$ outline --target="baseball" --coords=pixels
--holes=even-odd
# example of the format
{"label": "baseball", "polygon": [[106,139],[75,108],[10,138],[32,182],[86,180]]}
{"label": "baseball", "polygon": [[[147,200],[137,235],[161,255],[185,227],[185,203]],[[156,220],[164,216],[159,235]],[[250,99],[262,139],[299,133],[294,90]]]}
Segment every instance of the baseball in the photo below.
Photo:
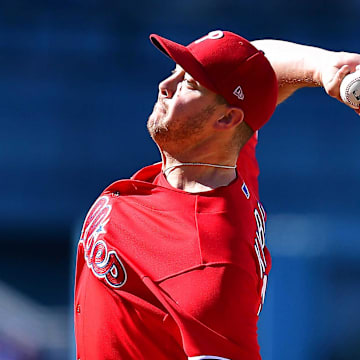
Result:
{"label": "baseball", "polygon": [[360,105],[360,70],[358,70],[354,72],[345,76],[341,84],[340,89],[340,93],[341,97],[345,104],[357,109]]}

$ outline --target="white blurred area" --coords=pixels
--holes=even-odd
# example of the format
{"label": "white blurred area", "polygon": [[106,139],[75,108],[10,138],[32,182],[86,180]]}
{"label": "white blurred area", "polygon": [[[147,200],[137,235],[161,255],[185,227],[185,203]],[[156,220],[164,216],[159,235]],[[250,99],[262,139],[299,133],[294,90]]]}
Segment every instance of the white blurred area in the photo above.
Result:
{"label": "white blurred area", "polygon": [[69,310],[64,307],[50,307],[41,305],[12,288],[8,285],[0,281],[0,360],[37,360],[49,358],[56,359],[64,359],[69,350]]}

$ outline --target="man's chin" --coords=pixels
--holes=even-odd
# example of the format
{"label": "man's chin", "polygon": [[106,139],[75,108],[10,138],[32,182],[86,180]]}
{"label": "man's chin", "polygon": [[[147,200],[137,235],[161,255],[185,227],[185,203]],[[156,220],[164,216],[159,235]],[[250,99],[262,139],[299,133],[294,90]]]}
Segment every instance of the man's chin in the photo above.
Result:
{"label": "man's chin", "polygon": [[147,128],[152,139],[159,145],[163,145],[169,141],[170,140],[170,136],[168,127],[164,125],[161,118],[156,117],[154,118],[150,117],[147,124]]}
{"label": "man's chin", "polygon": [[147,127],[149,131],[149,132],[153,132],[159,124],[160,120],[158,116],[153,112],[149,117],[147,123]]}
{"label": "man's chin", "polygon": [[160,128],[161,128],[160,123],[161,125],[161,118],[156,114],[152,113],[148,119],[147,124],[147,128],[152,138],[154,139],[154,136],[161,131]]}

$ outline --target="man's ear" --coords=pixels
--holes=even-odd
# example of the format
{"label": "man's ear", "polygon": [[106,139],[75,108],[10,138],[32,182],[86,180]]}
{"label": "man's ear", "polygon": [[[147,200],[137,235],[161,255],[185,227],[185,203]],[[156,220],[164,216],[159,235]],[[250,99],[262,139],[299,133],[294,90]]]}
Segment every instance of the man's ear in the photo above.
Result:
{"label": "man's ear", "polygon": [[244,113],[242,109],[235,107],[229,107],[224,115],[215,122],[214,127],[219,130],[226,130],[235,127],[243,121],[244,117]]}

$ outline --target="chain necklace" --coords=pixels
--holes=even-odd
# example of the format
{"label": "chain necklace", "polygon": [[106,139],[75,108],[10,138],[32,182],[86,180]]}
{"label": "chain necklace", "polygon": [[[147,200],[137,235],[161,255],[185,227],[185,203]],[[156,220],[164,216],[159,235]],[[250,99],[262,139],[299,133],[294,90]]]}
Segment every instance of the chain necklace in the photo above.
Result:
{"label": "chain necklace", "polygon": [[237,167],[237,165],[232,166],[224,165],[213,164],[205,163],[179,163],[179,164],[168,167],[163,170],[163,174],[166,176],[169,174],[166,174],[170,172],[174,169],[181,166],[204,166],[217,168],[230,169],[236,169]]}

